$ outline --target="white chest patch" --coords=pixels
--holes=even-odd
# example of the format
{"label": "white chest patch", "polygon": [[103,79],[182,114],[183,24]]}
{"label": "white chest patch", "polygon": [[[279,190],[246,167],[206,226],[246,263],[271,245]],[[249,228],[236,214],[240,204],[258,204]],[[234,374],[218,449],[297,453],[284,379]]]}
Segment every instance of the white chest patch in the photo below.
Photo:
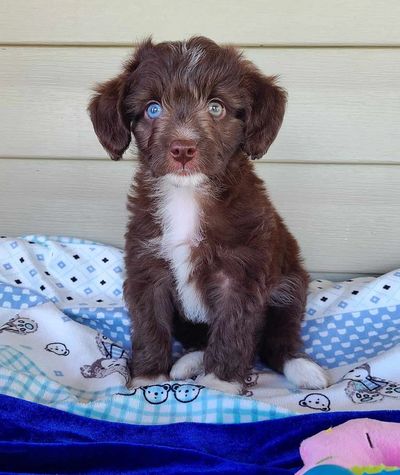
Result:
{"label": "white chest patch", "polygon": [[162,179],[159,192],[159,207],[158,214],[161,221],[163,232],[160,245],[161,256],[170,263],[175,279],[177,292],[184,310],[186,318],[194,322],[206,322],[207,312],[194,282],[189,280],[193,269],[190,260],[192,248],[196,246],[201,239],[200,222],[200,210],[198,200],[199,192],[196,185],[202,182],[201,175],[195,179],[196,175],[192,181],[188,180],[179,181],[179,177],[172,177],[168,175]]}

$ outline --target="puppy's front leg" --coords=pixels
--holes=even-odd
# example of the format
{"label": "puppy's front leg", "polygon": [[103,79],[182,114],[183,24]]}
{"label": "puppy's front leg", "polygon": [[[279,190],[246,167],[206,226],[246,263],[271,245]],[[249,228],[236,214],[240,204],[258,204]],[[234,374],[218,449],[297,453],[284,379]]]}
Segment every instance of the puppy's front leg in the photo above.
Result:
{"label": "puppy's front leg", "polygon": [[129,309],[133,325],[133,343],[131,367],[131,374],[133,378],[130,385],[134,387],[168,381],[168,375],[171,365],[171,354],[173,307],[169,277],[160,270],[155,280],[154,275],[147,275],[145,270],[141,272],[135,267],[135,272],[127,276],[124,287],[125,299]]}
{"label": "puppy's front leg", "polygon": [[212,291],[211,311],[209,316],[210,330],[209,341],[204,356],[205,376],[198,378],[199,383],[207,387],[225,392],[240,393],[245,379],[252,365],[256,351],[257,337],[262,322],[263,304],[257,297],[257,293],[252,295],[246,292],[246,286],[239,282],[235,282],[230,279],[223,279],[222,285]]}

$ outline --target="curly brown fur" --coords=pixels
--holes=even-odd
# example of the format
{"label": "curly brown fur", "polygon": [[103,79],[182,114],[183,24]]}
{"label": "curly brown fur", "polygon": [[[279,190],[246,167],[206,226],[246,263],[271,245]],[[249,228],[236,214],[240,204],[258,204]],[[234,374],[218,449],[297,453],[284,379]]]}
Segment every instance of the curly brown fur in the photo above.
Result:
{"label": "curly brown fur", "polygon": [[[205,371],[225,381],[244,381],[257,353],[274,369],[282,371],[285,364],[301,351],[300,327],[305,305],[308,277],[301,263],[298,245],[269,200],[264,184],[257,176],[249,159],[259,158],[266,152],[278,133],[284,115],[286,96],[273,77],[266,77],[233,47],[222,47],[203,37],[196,37],[184,42],[169,42],[154,44],[149,39],[139,46],[118,77],[100,85],[88,109],[100,141],[113,159],[119,159],[127,148],[133,133],[139,152],[139,164],[128,200],[130,219],[126,236],[126,276],[124,295],[133,320],[133,355],[132,372],[135,377],[150,377],[169,373],[171,366],[171,344],[174,334],[191,347],[204,348]],[[150,119],[145,108],[154,100],[162,106],[162,112],[159,118]],[[223,114],[217,117],[210,112],[210,100],[222,105]]]}

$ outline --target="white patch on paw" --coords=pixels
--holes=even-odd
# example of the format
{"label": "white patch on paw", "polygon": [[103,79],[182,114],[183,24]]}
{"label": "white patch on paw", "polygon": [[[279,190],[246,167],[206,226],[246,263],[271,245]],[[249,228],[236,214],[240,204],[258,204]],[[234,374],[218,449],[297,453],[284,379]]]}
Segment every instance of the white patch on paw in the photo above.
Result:
{"label": "white patch on paw", "polygon": [[224,381],[216,377],[214,373],[209,373],[196,378],[195,383],[201,385],[206,387],[206,388],[231,394],[240,394],[242,387],[241,383],[236,382],[232,382]]}
{"label": "white patch on paw", "polygon": [[322,389],[329,386],[329,379],[328,375],[324,369],[314,362],[306,358],[295,358],[288,361],[284,364],[283,372],[288,381],[300,388],[309,389]]}
{"label": "white patch on paw", "polygon": [[170,375],[171,380],[184,380],[192,378],[197,376],[204,371],[203,359],[204,353],[203,351],[195,351],[186,354],[176,361],[171,370]]}
{"label": "white patch on paw", "polygon": [[166,375],[161,375],[163,374],[151,377],[139,377],[133,378],[129,384],[129,389],[132,389],[140,387],[154,385],[158,384],[163,383],[169,380],[168,376]]}

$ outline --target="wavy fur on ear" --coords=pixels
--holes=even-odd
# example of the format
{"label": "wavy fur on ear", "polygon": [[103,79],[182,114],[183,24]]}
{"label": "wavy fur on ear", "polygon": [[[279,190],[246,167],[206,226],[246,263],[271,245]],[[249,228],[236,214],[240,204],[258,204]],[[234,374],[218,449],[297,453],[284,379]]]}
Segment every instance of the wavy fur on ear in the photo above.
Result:
{"label": "wavy fur on ear", "polygon": [[247,63],[248,72],[245,76],[244,85],[248,92],[250,99],[250,103],[246,113],[245,123],[246,127],[243,148],[244,152],[252,159],[257,159],[262,157],[268,150],[278,133],[284,117],[287,95],[283,89],[276,85],[276,77],[267,77],[260,73],[251,63]]}
{"label": "wavy fur on ear", "polygon": [[88,108],[94,129],[101,144],[113,160],[119,160],[129,145],[131,140],[131,135],[130,130],[123,121],[119,108],[120,97],[124,86],[126,73],[122,73],[121,75],[96,87],[97,94],[92,99]]}
{"label": "wavy fur on ear", "polygon": [[113,160],[119,160],[128,147],[131,141],[131,133],[130,122],[124,109],[124,100],[129,89],[131,76],[138,66],[144,50],[153,45],[150,38],[139,45],[132,57],[124,64],[122,72],[116,77],[98,85],[95,89],[96,93],[92,98],[88,107],[88,111],[96,134],[101,144]]}

